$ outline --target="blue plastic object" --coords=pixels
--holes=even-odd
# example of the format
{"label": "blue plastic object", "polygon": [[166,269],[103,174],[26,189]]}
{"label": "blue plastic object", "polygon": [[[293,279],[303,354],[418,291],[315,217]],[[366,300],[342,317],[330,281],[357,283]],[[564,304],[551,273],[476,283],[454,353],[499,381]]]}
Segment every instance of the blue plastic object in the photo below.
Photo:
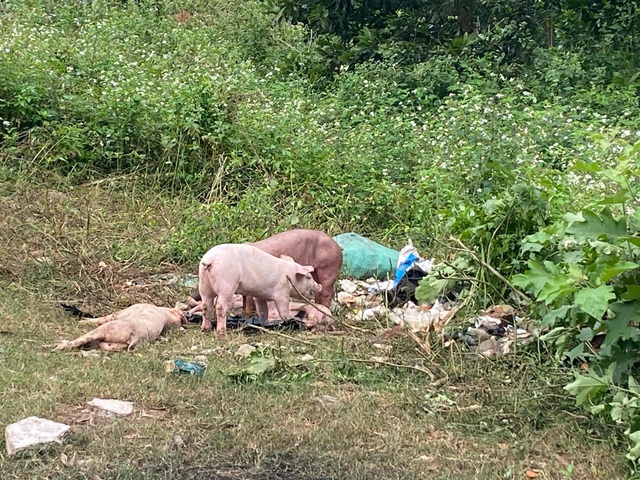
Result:
{"label": "blue plastic object", "polygon": [[407,271],[415,262],[420,260],[419,256],[411,252],[405,260],[396,270],[393,287],[395,288],[405,275]]}
{"label": "blue plastic object", "polygon": [[196,362],[189,362],[177,359],[172,362],[174,363],[173,374],[187,373],[198,377],[202,377],[206,369],[206,365]]}

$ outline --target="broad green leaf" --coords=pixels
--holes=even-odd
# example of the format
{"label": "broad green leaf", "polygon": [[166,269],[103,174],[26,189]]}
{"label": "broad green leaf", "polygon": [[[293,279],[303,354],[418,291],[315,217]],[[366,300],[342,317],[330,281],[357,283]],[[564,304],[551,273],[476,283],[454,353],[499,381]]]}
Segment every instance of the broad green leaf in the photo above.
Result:
{"label": "broad green leaf", "polygon": [[570,265],[576,265],[584,260],[585,256],[584,252],[581,248],[580,250],[568,251],[563,253],[563,261]]}
{"label": "broad green leaf", "polygon": [[621,299],[627,301],[640,299],[640,285],[627,285],[627,290],[623,293],[620,296]]}
{"label": "broad green leaf", "polygon": [[561,320],[566,318],[567,314],[573,307],[573,305],[565,305],[558,308],[550,310],[543,318],[542,321],[543,325],[548,326],[553,326],[559,319]]}
{"label": "broad green leaf", "polygon": [[545,305],[549,305],[559,298],[568,296],[578,290],[578,288],[572,284],[573,278],[566,275],[555,275],[549,279],[549,280],[537,297],[537,301],[544,301]]}
{"label": "broad green leaf", "polygon": [[619,240],[627,242],[639,247],[640,247],[640,237],[632,236],[623,236],[625,237],[620,237]]}
{"label": "broad green leaf", "polygon": [[259,356],[251,359],[251,363],[249,367],[247,367],[246,372],[253,375],[260,375],[265,373],[269,371],[275,367],[275,359],[269,357]]}
{"label": "broad green leaf", "polygon": [[552,235],[545,231],[541,230],[533,234],[526,236],[523,242],[522,249],[522,253],[529,251],[538,252],[542,249],[544,245],[552,239]]}
{"label": "broad green leaf", "polygon": [[629,439],[631,446],[628,453],[625,457],[633,461],[637,461],[640,456],[640,431],[636,431],[629,434]]}
{"label": "broad green leaf", "polygon": [[607,320],[603,324],[607,331],[603,345],[613,345],[619,341],[636,337],[640,332],[636,326],[631,325],[631,322],[638,322],[640,319],[640,301],[636,300],[629,302],[618,302],[612,303],[609,307],[615,316],[611,319]]}
{"label": "broad green leaf", "polygon": [[443,294],[443,293],[447,288],[451,288],[455,285],[455,281],[449,280],[446,278],[439,279],[429,276],[418,282],[418,286],[415,291],[416,298],[420,301],[430,303],[434,302],[436,298]]}
{"label": "broad green leaf", "polygon": [[597,203],[601,205],[627,203],[631,199],[631,195],[628,189],[622,188],[617,192],[613,195],[605,197]]}
{"label": "broad green leaf", "polygon": [[524,242],[521,248],[522,252],[522,253],[531,252],[537,253],[541,251],[544,246],[542,243],[528,242]]}
{"label": "broad green leaf", "polygon": [[621,173],[618,169],[604,169],[599,172],[599,174],[615,182],[620,185],[626,185],[626,179],[625,175]]}
{"label": "broad green leaf", "polygon": [[576,405],[582,405],[587,406],[598,396],[605,392],[608,388],[608,383],[606,378],[600,377],[591,372],[586,376],[581,375],[578,373],[574,373],[576,379],[563,388],[576,397]]}
{"label": "broad green leaf", "polygon": [[568,352],[566,354],[566,358],[567,358],[569,362],[573,363],[575,359],[579,357],[581,358],[584,356],[584,352],[585,344],[581,342]]}
{"label": "broad green leaf", "polygon": [[594,333],[593,331],[590,327],[586,327],[581,329],[579,334],[577,337],[577,339],[584,342],[585,341],[590,341],[594,338]]}
{"label": "broad green leaf", "polygon": [[593,162],[589,162],[579,161],[574,164],[573,169],[584,172],[599,172],[603,169],[602,168],[599,163]]}
{"label": "broad green leaf", "polygon": [[584,221],[573,221],[567,229],[567,233],[573,235],[578,241],[591,240],[598,240],[605,234],[607,238],[611,239],[626,235],[627,231],[625,218],[616,220],[612,215],[608,207],[605,207],[599,215],[589,210],[581,211]]}
{"label": "broad green leaf", "polygon": [[600,270],[599,268],[599,280],[603,283],[607,282],[623,272],[634,269],[640,266],[633,262],[618,260],[617,262],[611,265],[606,265]]}
{"label": "broad green leaf", "polygon": [[611,410],[610,414],[611,418],[614,422],[616,422],[623,418],[624,412],[624,410],[621,404],[616,402],[611,404]]}
{"label": "broad green leaf", "polygon": [[517,275],[512,278],[513,284],[526,288],[531,285],[534,294],[539,301],[544,301],[547,305],[553,302],[556,298],[567,295],[576,290],[575,284],[575,278],[569,276],[563,273],[560,267],[552,262],[546,260],[543,265],[533,260],[528,260],[529,269],[523,274]]}
{"label": "broad green leaf", "polygon": [[640,386],[633,376],[629,376],[628,383],[628,389],[636,394],[640,395]]}
{"label": "broad green leaf", "polygon": [[585,218],[583,217],[582,212],[572,213],[573,212],[569,212],[562,216],[562,217],[564,221],[570,224],[574,222],[584,222]]}
{"label": "broad green leaf", "polygon": [[579,306],[582,311],[599,320],[601,320],[603,315],[609,306],[609,301],[616,298],[613,287],[608,285],[602,285],[596,288],[585,288],[577,292],[574,298],[574,302]]}
{"label": "broad green leaf", "polygon": [[556,340],[562,336],[567,334],[566,330],[568,330],[564,327],[557,327],[546,333],[539,338],[543,341],[552,341]]}
{"label": "broad green leaf", "polygon": [[612,254],[616,250],[616,246],[611,243],[599,240],[589,240],[588,243],[599,255],[604,255],[608,256]]}

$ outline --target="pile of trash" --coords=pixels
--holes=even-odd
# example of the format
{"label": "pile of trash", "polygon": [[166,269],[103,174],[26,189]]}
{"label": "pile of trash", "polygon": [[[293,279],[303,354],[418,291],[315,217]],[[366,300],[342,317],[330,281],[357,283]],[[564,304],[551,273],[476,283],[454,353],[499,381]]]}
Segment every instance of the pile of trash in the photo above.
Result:
{"label": "pile of trash", "polygon": [[[355,234],[348,234],[349,244],[342,245],[345,262],[345,273],[360,277],[364,274],[371,275],[367,280],[340,280],[337,298],[338,303],[351,309],[347,316],[348,320],[357,321],[367,320],[377,317],[385,317],[399,325],[406,325],[413,331],[440,331],[456,313],[457,308],[448,301],[437,301],[432,305],[420,305],[415,296],[415,290],[420,280],[428,274],[433,264],[433,259],[424,259],[420,256],[410,240],[400,252],[396,252]],[[360,249],[349,250],[349,246],[356,244]],[[364,248],[370,254],[366,257],[361,253]],[[388,268],[392,260],[396,260],[393,268]],[[362,266],[363,257],[368,266]],[[377,252],[379,257],[375,258]]]}
{"label": "pile of trash", "polygon": [[517,325],[523,325],[524,319],[517,316],[514,308],[508,305],[495,305],[485,311],[483,315],[474,318],[471,325],[464,331],[458,331],[445,336],[444,347],[455,341],[463,341],[471,346],[477,346],[479,353],[483,356],[489,358],[499,357],[514,351],[517,345],[526,345],[536,340],[541,334],[541,330],[537,328],[527,329]]}
{"label": "pile of trash", "polygon": [[[427,276],[433,265],[433,260],[421,258],[411,241],[396,256],[390,255],[386,247],[378,248],[376,243],[366,239],[368,252],[380,252],[380,257],[376,261],[371,253],[366,261],[372,266],[390,265],[393,259],[397,258],[394,268],[386,268],[384,273],[388,279],[384,280],[379,270],[365,280],[357,279],[351,280],[345,279],[338,282],[337,302],[348,309],[347,318],[354,322],[382,318],[390,319],[394,324],[405,326],[413,332],[442,332],[444,346],[450,346],[452,342],[461,341],[472,347],[476,347],[481,355],[488,358],[499,357],[515,350],[516,344],[525,345],[534,341],[540,334],[540,330],[523,328],[523,318],[518,317],[513,307],[506,305],[496,305],[471,320],[471,326],[449,333],[444,328],[455,316],[459,309],[455,302],[444,296],[435,301],[432,305],[422,305],[415,297],[415,290],[421,279]],[[373,274],[372,268],[363,268],[358,263],[364,256],[360,253],[358,257],[348,250],[343,248],[347,268],[345,273],[362,274]],[[362,249],[363,243],[360,239],[350,237],[348,241],[358,244]]]}

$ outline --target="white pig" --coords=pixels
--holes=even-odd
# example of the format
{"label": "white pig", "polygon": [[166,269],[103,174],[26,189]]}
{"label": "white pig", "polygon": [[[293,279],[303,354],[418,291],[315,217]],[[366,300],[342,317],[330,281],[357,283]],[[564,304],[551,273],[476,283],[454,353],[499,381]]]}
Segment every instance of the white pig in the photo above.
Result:
{"label": "white pig", "polygon": [[311,274],[315,269],[311,266],[303,266],[296,263],[289,257],[283,255],[279,258],[273,256],[252,245],[246,244],[221,244],[210,249],[203,257],[199,266],[199,290],[202,297],[203,317],[202,330],[211,330],[211,316],[215,301],[217,332],[220,338],[226,338],[226,325],[227,315],[233,303],[233,295],[237,293],[254,297],[258,314],[262,318],[268,318],[267,300],[273,301],[281,318],[286,319],[289,313],[289,300],[291,296],[304,300],[313,300],[316,292],[320,291],[322,287],[313,278]]}

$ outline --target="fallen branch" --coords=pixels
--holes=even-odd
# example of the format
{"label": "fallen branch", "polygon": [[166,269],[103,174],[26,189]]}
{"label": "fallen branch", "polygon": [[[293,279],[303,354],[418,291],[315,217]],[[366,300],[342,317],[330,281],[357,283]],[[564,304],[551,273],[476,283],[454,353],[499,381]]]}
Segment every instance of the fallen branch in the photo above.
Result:
{"label": "fallen branch", "polygon": [[377,335],[369,340],[370,343],[375,343],[380,341],[385,340],[399,333],[403,328],[403,324],[399,324],[387,329],[383,332]]}

